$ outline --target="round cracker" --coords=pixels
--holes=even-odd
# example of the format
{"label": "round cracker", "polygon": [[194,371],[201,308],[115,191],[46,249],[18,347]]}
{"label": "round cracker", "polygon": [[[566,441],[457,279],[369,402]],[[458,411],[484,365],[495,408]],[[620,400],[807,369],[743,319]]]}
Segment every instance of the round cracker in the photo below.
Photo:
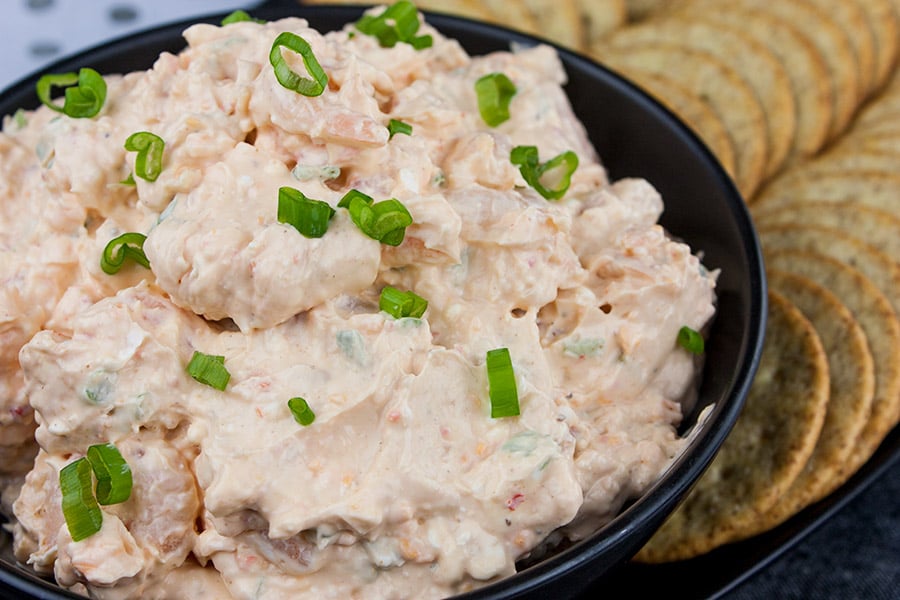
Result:
{"label": "round cracker", "polygon": [[627,16],[628,20],[632,22],[642,21],[666,10],[668,0],[625,0]]}
{"label": "round cracker", "polygon": [[585,34],[583,49],[588,50],[595,44],[614,31],[622,27],[627,21],[627,8],[625,0],[575,0],[584,24]]}
{"label": "round cracker", "polygon": [[850,201],[887,211],[900,217],[900,205],[897,200],[900,195],[900,173],[875,172],[854,170],[828,173],[815,173],[802,177],[793,177],[789,180],[776,179],[756,196],[752,202],[761,206],[803,200],[811,200],[833,202],[843,202]]}
{"label": "round cracker", "polygon": [[836,24],[843,28],[854,52],[855,57],[859,72],[860,86],[864,96],[874,91],[877,72],[876,67],[876,58],[877,46],[874,32],[859,2],[843,0],[810,0],[826,13],[834,15]]}
{"label": "round cracker", "polygon": [[642,71],[676,78],[708,103],[725,124],[736,152],[735,178],[738,187],[745,197],[751,196],[761,181],[765,166],[767,147],[764,112],[752,89],[735,70],[710,53],[661,42],[608,48],[606,53],[598,58],[627,75],[632,71]]}
{"label": "round cracker", "polygon": [[798,201],[770,207],[767,211],[765,206],[758,208],[754,205],[753,218],[758,228],[771,228],[777,225],[808,225],[840,229],[857,239],[862,240],[895,260],[900,257],[900,218],[888,212],[867,206],[849,202],[832,202]]}
{"label": "round cracker", "polygon": [[584,25],[577,5],[576,0],[520,0],[531,13],[541,30],[540,35],[545,38],[565,46],[574,47],[579,47],[585,37]]}
{"label": "round cracker", "polygon": [[828,137],[833,137],[845,128],[859,104],[861,97],[858,73],[852,48],[844,32],[831,19],[805,0],[792,0],[788,2],[760,2],[756,0],[731,0],[724,4],[719,0],[693,0],[685,4],[690,14],[703,14],[713,8],[722,7],[738,12],[757,11],[766,13],[785,23],[797,27],[805,38],[811,43],[827,67],[827,82],[830,87],[830,99],[832,103],[832,119],[828,125]]}
{"label": "round cracker", "polygon": [[891,74],[897,56],[900,30],[900,24],[898,20],[900,16],[892,5],[891,0],[868,0],[858,3],[865,13],[866,18],[875,36],[877,52],[876,57],[876,79],[874,83],[876,88],[881,86]]}
{"label": "round cracker", "polygon": [[757,519],[771,509],[800,473],[812,453],[823,423],[828,399],[828,364],[821,343],[813,327],[798,309],[777,292],[770,292],[767,330],[759,367],[740,417],[710,465],[681,504],[636,556],[637,561],[654,563],[685,559],[705,553],[720,545],[743,538]]}
{"label": "round cracker", "polygon": [[669,18],[652,20],[642,25],[621,30],[610,36],[603,44],[614,47],[657,42],[670,43],[712,53],[731,65],[753,90],[763,107],[769,153],[765,171],[766,175],[774,174],[783,164],[793,143],[796,130],[796,107],[790,89],[790,80],[782,63],[766,46],[744,32],[743,28],[708,20],[696,14],[688,18],[676,14]]}
{"label": "round cracker", "polygon": [[766,263],[771,268],[783,270],[806,277],[831,290],[853,313],[866,335],[873,360],[875,372],[875,388],[869,417],[850,456],[845,463],[841,481],[849,477],[868,460],[897,422],[900,411],[900,322],[888,298],[867,278],[857,270],[839,261],[817,253],[798,251],[766,252]]}
{"label": "round cracker", "polygon": [[696,132],[717,158],[727,173],[733,177],[735,168],[735,153],[732,142],[724,125],[716,113],[703,101],[680,83],[664,76],[633,71],[628,76],[648,93],[674,113]]}
{"label": "round cracker", "polygon": [[[745,33],[766,46],[784,65],[790,81],[790,88],[797,108],[796,121],[796,134],[790,154],[797,157],[810,156],[819,151],[825,143],[833,115],[833,100],[826,62],[806,35],[793,24],[785,22],[767,13],[746,8],[733,9],[727,4],[720,4],[700,13],[706,19],[723,25],[741,28]],[[680,11],[686,5],[678,4]]]}
{"label": "round cracker", "polygon": [[782,174],[779,178],[781,184],[789,185],[790,180],[808,178],[825,173],[836,173],[850,171],[863,171],[892,173],[897,172],[900,162],[896,154],[872,150],[866,151],[859,148],[853,148],[848,151],[839,150],[837,147],[820,156]]}
{"label": "round cracker", "polygon": [[830,257],[857,269],[884,293],[896,311],[900,312],[900,266],[893,257],[850,235],[842,229],[800,224],[798,225],[777,225],[760,228],[759,235],[761,244],[765,252],[785,249],[809,251]]}
{"label": "round cracker", "polygon": [[508,27],[533,35],[541,35],[539,24],[530,10],[521,2],[510,2],[507,0],[482,0],[482,5],[490,14],[489,20],[494,23],[503,24]]}
{"label": "round cracker", "polygon": [[866,336],[850,310],[830,291],[805,277],[770,268],[767,272],[770,288],[782,294],[795,305],[814,326],[828,358],[830,392],[824,423],[814,450],[800,474],[784,495],[778,501],[756,524],[755,534],[775,527],[809,505],[823,498],[844,481],[844,464],[850,456],[870,413],[875,384],[874,367]]}

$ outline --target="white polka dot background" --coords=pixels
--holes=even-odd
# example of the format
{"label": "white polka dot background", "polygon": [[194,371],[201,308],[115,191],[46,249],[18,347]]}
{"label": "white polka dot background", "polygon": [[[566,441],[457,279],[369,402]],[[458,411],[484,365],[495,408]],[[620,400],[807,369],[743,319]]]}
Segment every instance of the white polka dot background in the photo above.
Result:
{"label": "white polka dot background", "polygon": [[0,89],[4,89],[22,77],[40,69],[65,56],[127,34],[152,27],[201,15],[243,8],[251,11],[255,3],[251,0],[0,0],[3,7],[3,17],[0,21],[0,82]]}

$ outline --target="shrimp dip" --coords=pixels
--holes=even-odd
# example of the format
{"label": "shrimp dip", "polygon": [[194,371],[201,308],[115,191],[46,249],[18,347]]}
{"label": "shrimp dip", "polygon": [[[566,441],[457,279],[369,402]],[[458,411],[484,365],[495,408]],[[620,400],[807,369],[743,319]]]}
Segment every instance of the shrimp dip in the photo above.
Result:
{"label": "shrimp dip", "polygon": [[664,203],[652,184],[640,179],[610,180],[564,92],[565,72],[554,48],[542,44],[474,57],[429,25],[408,1],[374,8],[342,30],[321,34],[299,17],[261,23],[238,11],[220,25],[196,24],[183,32],[188,46],[178,54],[162,54],[149,71],[110,76],[91,70],[43,76],[36,87],[43,106],[5,117],[0,144],[0,483],[16,559],[77,593],[96,598],[440,598],[474,589],[511,574],[550,535],[577,540],[589,535],[655,482],[687,444],[676,428],[692,404],[703,351],[702,333],[714,314],[716,274],[657,223]]}

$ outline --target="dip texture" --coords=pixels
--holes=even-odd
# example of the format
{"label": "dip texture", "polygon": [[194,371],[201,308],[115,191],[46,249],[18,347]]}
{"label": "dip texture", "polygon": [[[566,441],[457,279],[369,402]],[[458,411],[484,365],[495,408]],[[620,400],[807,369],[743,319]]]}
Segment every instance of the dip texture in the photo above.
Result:
{"label": "dip texture", "polygon": [[[683,325],[701,331],[714,314],[715,275],[657,224],[663,201],[650,183],[635,178],[611,183],[561,87],[566,77],[555,51],[546,45],[474,57],[423,22],[418,31],[434,40],[422,50],[402,42],[388,48],[352,27],[322,35],[299,18],[267,23],[197,24],[184,33],[189,46],[178,55],[163,54],[149,71],[106,77],[108,96],[98,116],[75,119],[44,107],[5,119],[0,142],[0,471],[18,559],[73,590],[99,598],[436,598],[466,591],[515,572],[515,562],[556,530],[576,539],[594,530],[655,481],[686,443],[675,430],[692,398],[699,360],[675,342]],[[103,507],[100,531],[74,542],[62,514],[59,470],[95,444],[114,443],[132,470],[134,482],[128,501]],[[306,97],[280,85],[268,60],[274,38],[285,31],[304,38],[330,81],[322,95]],[[350,189],[404,204],[412,219],[399,246],[386,245],[365,234],[338,203]],[[530,187],[509,157],[516,146],[536,146],[542,162],[571,150],[580,161],[561,200],[547,200]],[[278,217],[278,190],[287,186],[336,209],[324,236],[309,239]],[[492,419],[485,352],[507,347],[514,370],[521,415]],[[474,82],[490,73],[504,73],[515,86],[507,121],[489,127],[480,116]],[[143,233],[150,270],[131,263],[113,276],[101,271],[100,258],[108,241],[126,232]],[[151,132],[165,142],[160,175],[154,182],[134,175],[137,154],[123,145],[134,132]],[[414,292],[429,302],[422,318],[395,317],[379,310],[379,293],[387,285]],[[195,351],[222,357],[231,379],[221,391],[193,379],[185,369]],[[301,427],[286,402],[305,398],[316,420]],[[297,74],[307,75],[301,57],[285,49],[283,58]],[[411,126],[411,133],[388,133],[391,118]]]}

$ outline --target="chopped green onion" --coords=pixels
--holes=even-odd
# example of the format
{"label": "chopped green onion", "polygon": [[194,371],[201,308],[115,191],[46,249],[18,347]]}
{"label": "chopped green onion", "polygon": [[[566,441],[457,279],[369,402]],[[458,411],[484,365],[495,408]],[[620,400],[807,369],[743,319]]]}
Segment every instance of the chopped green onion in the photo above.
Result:
{"label": "chopped green onion", "polygon": [[[106,99],[107,87],[103,77],[96,71],[90,68],[82,68],[78,73],[50,74],[42,76],[36,84],[36,93],[41,102],[53,110],[74,118],[91,118],[99,113]],[[52,103],[51,92],[52,87],[65,87],[63,106]]]}
{"label": "chopped green onion", "polygon": [[356,200],[361,201],[370,206],[374,202],[373,198],[355,189],[351,189],[346,193],[338,203],[338,207],[349,209],[353,201]]}
{"label": "chopped green onion", "polygon": [[221,20],[221,25],[223,26],[234,23],[241,22],[253,22],[262,24],[266,22],[265,20],[252,18],[247,12],[242,10],[236,10]]}
{"label": "chopped green onion", "polygon": [[127,501],[131,493],[133,482],[131,469],[117,448],[113,444],[108,443],[89,446],[86,456],[97,479],[96,498],[100,505],[110,505]]}
{"label": "chopped green onion", "polygon": [[85,457],[81,457],[62,468],[59,473],[59,481],[62,499],[62,510],[65,521],[73,541],[80,541],[96,533],[101,529],[103,516],[101,511],[92,491],[91,465]]}
{"label": "chopped green onion", "polygon": [[279,222],[289,224],[307,238],[321,238],[327,231],[330,220],[336,212],[327,202],[306,197],[301,191],[288,187],[280,187],[278,196],[277,218]]}
{"label": "chopped green onion", "polygon": [[18,129],[22,129],[27,126],[28,121],[25,110],[21,108],[18,108],[13,115],[13,121]]}
{"label": "chopped green onion", "polygon": [[144,234],[133,232],[129,232],[112,239],[106,245],[101,256],[100,267],[106,274],[113,275],[119,272],[126,260],[130,259],[146,268],[150,268],[149,262],[143,250],[143,245],[146,239]]}
{"label": "chopped green onion", "polygon": [[311,425],[315,419],[315,414],[309,406],[306,400],[301,397],[290,398],[287,404],[295,420],[301,425],[305,427]]}
{"label": "chopped green onion", "polygon": [[155,182],[162,170],[162,159],[165,146],[164,140],[153,133],[144,131],[134,133],[127,138],[124,145],[126,150],[137,152],[137,156],[135,160],[135,174],[145,180],[151,182]]}
{"label": "chopped green onion", "polygon": [[417,7],[407,0],[400,0],[390,6],[377,16],[365,15],[355,23],[355,27],[362,33],[376,37],[381,47],[393,47],[399,42],[409,43],[416,50],[432,47],[433,42],[432,35],[415,36],[420,26]]}
{"label": "chopped green onion", "polygon": [[348,209],[351,219],[364,234],[389,246],[397,246],[401,244],[405,236],[405,230],[413,221],[410,214],[403,204],[392,198],[374,204],[371,197],[352,188],[341,200],[337,206]]}
{"label": "chopped green onion", "polygon": [[187,367],[187,371],[189,375],[199,382],[221,391],[225,390],[230,379],[230,374],[224,366],[224,356],[214,355],[208,355],[195,350]]}
{"label": "chopped green onion", "polygon": [[[309,44],[305,39],[291,32],[283,32],[276,37],[272,45],[269,56],[270,63],[273,67],[276,78],[282,86],[305,96],[318,96],[323,93],[328,83],[328,77],[315,57]],[[283,46],[301,55],[305,68],[312,79],[301,76],[292,70],[283,57],[281,48]]]}
{"label": "chopped green onion", "polygon": [[[510,161],[520,167],[520,172],[528,184],[546,199],[557,200],[563,196],[570,186],[572,175],[578,167],[579,161],[577,155],[571,151],[563,152],[545,163],[539,163],[538,152],[536,146],[515,146],[511,152]],[[547,172],[562,168],[561,174],[555,187],[547,188],[540,181],[543,175]]]}
{"label": "chopped green onion", "polygon": [[379,309],[398,319],[408,317],[421,318],[428,306],[428,302],[423,298],[411,291],[403,292],[391,286],[385,286],[381,292],[379,302]]}
{"label": "chopped green onion", "polygon": [[517,93],[517,88],[509,78],[503,73],[492,73],[483,76],[476,81],[475,90],[480,114],[485,122],[492,127],[496,127],[510,118],[509,107],[512,97]]}
{"label": "chopped green onion", "polygon": [[687,326],[683,326],[679,331],[677,337],[677,343],[682,347],[692,353],[697,354],[703,354],[705,345],[703,337],[699,332]]}
{"label": "chopped green onion", "polygon": [[390,119],[388,126],[389,135],[389,139],[393,137],[394,135],[399,133],[407,135],[412,135],[412,126],[402,121],[394,119]]}
{"label": "chopped green onion", "polygon": [[491,417],[496,418],[516,416],[520,413],[515,375],[507,347],[487,351],[486,362],[489,386],[489,395],[491,406]]}

